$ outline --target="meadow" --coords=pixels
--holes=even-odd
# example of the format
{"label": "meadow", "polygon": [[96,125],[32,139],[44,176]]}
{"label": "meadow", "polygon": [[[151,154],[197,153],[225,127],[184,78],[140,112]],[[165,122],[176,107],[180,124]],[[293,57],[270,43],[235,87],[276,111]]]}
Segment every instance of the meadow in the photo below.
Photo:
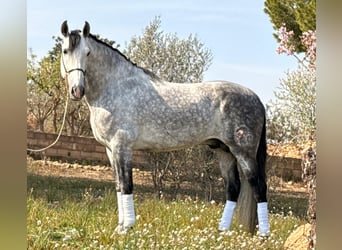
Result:
{"label": "meadow", "polygon": [[135,227],[125,235],[120,235],[113,233],[117,222],[116,192],[112,181],[68,176],[44,175],[38,173],[33,161],[28,161],[27,191],[27,239],[28,249],[197,249],[283,249],[283,244],[290,233],[300,225],[305,223],[305,214],[307,203],[306,198],[288,195],[284,196],[271,191],[269,196],[271,236],[265,239],[256,235],[252,236],[244,232],[234,220],[232,231],[224,233],[217,230],[218,223],[223,209],[223,199],[219,200],[205,201],[192,195],[192,193],[184,194],[175,199],[157,199],[150,190],[143,185],[136,185],[134,193],[137,221]]}

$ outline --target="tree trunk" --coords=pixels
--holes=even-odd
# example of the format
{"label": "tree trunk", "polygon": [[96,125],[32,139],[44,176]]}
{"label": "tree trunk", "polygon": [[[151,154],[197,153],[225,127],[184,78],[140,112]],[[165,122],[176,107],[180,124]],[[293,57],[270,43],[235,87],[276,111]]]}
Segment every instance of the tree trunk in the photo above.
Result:
{"label": "tree trunk", "polygon": [[310,233],[309,244],[310,249],[315,249],[316,245],[316,145],[310,147],[304,151],[302,158],[302,176],[303,180],[307,183],[309,194],[309,204],[307,212],[309,222],[312,226]]}

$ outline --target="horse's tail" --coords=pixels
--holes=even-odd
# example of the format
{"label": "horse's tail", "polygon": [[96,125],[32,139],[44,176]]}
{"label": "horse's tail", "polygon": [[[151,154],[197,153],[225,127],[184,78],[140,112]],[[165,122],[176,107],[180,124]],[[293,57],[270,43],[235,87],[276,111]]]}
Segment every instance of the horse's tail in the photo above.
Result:
{"label": "horse's tail", "polygon": [[[244,229],[253,234],[255,232],[257,221],[257,204],[255,199],[253,190],[247,179],[240,173],[240,179],[241,183],[240,192],[237,204],[237,220],[238,224],[243,226]],[[266,136],[266,118],[264,118],[264,122],[260,139],[256,157],[257,165],[257,175],[261,175],[265,176],[265,167],[267,151]]]}

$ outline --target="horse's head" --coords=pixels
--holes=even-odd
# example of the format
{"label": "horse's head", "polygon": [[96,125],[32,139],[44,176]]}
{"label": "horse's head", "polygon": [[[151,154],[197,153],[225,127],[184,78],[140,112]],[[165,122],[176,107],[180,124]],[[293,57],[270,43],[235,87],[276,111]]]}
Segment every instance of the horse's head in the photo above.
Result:
{"label": "horse's head", "polygon": [[64,21],[61,26],[62,40],[61,71],[62,77],[66,79],[70,95],[73,100],[80,100],[84,96],[85,90],[85,76],[86,72],[87,58],[90,53],[90,49],[88,48],[86,40],[89,35],[90,29],[88,22],[86,21],[82,32],[78,30],[71,31],[70,34],[68,28],[67,21]]}

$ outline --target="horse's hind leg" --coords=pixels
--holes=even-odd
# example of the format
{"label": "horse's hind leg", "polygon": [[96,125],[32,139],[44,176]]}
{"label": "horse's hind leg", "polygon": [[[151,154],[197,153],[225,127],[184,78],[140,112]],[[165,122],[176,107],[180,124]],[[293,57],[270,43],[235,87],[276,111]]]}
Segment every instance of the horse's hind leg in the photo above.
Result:
{"label": "horse's hind leg", "polygon": [[223,177],[225,185],[226,198],[226,202],[224,210],[219,225],[219,231],[226,231],[230,229],[234,211],[239,194],[240,190],[240,185],[239,174],[237,168],[237,162],[235,157],[229,152],[225,151],[221,149],[218,149],[217,152],[219,158],[219,162],[221,173]]}
{"label": "horse's hind leg", "polygon": [[259,166],[255,158],[250,155],[252,154],[244,153],[239,153],[235,155],[237,159],[240,170],[250,185],[254,194],[254,198],[257,203],[257,214],[259,227],[259,231],[260,235],[265,236],[269,235],[270,230],[268,218],[267,199],[266,193],[267,191],[267,186],[266,182],[264,166]]}

